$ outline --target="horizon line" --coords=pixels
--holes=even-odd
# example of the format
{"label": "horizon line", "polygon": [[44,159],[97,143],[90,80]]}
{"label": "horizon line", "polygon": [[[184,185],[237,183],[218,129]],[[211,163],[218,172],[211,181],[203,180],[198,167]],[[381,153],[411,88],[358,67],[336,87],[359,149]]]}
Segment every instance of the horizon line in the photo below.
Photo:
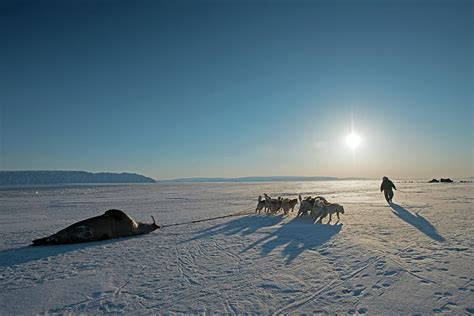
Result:
{"label": "horizon line", "polygon": [[[240,176],[229,177],[215,176],[197,176],[169,178],[160,179],[134,171],[93,171],[66,169],[25,169],[21,170],[17,169],[13,170],[8,170],[0,169],[0,172],[76,172],[99,173],[135,174],[151,178],[157,182],[177,182],[196,181],[198,180],[212,182],[239,180],[252,179],[276,179],[283,182],[285,178],[289,181],[297,181],[301,179],[300,181],[311,181],[310,178],[320,178],[322,179],[312,181],[351,180],[377,180],[382,177],[346,176],[310,175],[311,176],[290,175],[278,175],[264,176],[260,175]],[[421,178],[391,177],[392,179],[403,180],[429,180],[439,178],[443,177],[427,177]],[[450,177],[456,179],[472,179],[474,176],[465,176],[463,177]],[[263,182],[271,182],[267,180]],[[255,183],[259,181],[251,181]],[[288,178],[292,179],[294,180],[288,180]]]}

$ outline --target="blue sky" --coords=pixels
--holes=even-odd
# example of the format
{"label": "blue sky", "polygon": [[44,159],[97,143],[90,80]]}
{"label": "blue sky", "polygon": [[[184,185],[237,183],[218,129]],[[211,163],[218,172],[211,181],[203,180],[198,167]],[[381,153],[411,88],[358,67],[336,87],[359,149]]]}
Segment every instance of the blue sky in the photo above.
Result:
{"label": "blue sky", "polygon": [[[142,173],[159,179],[196,176],[315,175],[410,178],[474,176],[474,94],[474,2],[468,1],[207,1],[77,1],[5,1],[0,4],[1,71],[0,170],[52,169],[100,171],[128,171]],[[352,127],[362,138],[361,146],[352,151],[344,142]]]}

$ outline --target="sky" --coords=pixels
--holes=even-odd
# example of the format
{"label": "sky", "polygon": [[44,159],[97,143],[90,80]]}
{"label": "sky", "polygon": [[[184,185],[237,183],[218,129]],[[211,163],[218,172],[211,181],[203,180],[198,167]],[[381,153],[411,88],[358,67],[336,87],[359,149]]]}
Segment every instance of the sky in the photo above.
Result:
{"label": "sky", "polygon": [[[393,0],[353,1],[116,1],[109,0],[30,1],[1,1],[0,8],[0,170],[70,170],[136,172],[159,179],[187,177],[227,177],[280,175],[356,177],[379,178],[383,176],[411,179],[474,176],[474,1],[397,1]],[[350,149],[345,140],[352,131],[361,137],[360,147]]]}

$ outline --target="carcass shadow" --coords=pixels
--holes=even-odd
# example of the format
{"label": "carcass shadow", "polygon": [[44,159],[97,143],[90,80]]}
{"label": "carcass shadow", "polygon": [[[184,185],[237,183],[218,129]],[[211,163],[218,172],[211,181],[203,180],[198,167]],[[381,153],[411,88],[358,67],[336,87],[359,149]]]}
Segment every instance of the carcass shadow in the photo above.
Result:
{"label": "carcass shadow", "polygon": [[401,206],[395,203],[390,203],[390,207],[392,208],[392,212],[401,219],[416,228],[423,233],[432,239],[440,242],[444,242],[445,238],[439,234],[434,226],[427,220],[423,216],[418,213],[414,214],[409,211]]}
{"label": "carcass shadow", "polygon": [[96,247],[114,243],[134,238],[138,238],[141,236],[130,236],[132,237],[127,237],[111,239],[100,241],[91,242],[60,245],[34,246],[28,246],[0,251],[0,268],[9,267],[38,260],[84,249],[92,247]]}

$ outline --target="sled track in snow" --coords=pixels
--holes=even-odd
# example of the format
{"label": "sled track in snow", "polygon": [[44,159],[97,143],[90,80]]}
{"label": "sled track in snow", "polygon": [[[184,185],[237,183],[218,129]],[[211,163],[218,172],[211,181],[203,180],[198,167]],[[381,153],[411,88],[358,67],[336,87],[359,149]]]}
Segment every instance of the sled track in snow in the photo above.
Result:
{"label": "sled track in snow", "polygon": [[333,281],[325,285],[317,290],[313,293],[307,296],[300,300],[296,300],[289,304],[275,311],[275,314],[286,314],[295,312],[298,309],[303,306],[307,303],[313,300],[321,294],[326,289],[332,286],[337,283],[341,283],[347,280],[352,278],[367,268],[372,264],[382,259],[383,258],[379,256],[375,256],[367,260],[365,264],[356,270],[349,274]]}

